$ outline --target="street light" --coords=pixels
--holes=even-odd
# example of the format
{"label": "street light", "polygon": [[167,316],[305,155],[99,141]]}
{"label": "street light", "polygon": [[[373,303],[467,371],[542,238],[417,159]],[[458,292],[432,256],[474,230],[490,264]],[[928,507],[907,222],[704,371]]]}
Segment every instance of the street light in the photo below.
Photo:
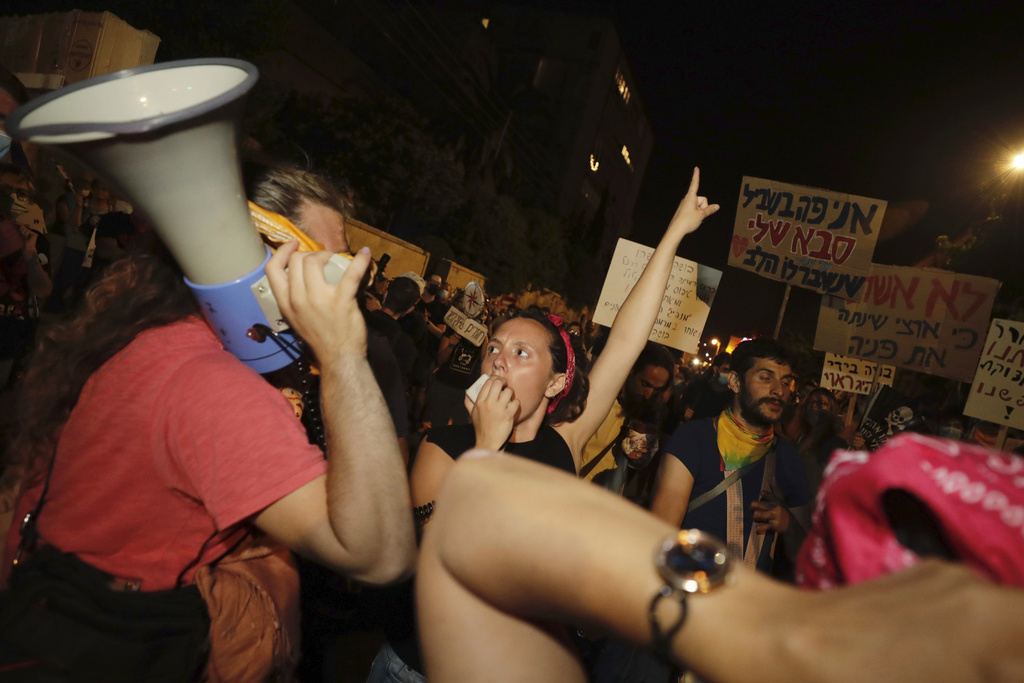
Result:
{"label": "street light", "polygon": [[1024,153],[1015,156],[1012,162],[1012,167],[1019,170],[1024,168]]}
{"label": "street light", "polygon": [[710,342],[711,344],[715,345],[716,349],[715,354],[716,358],[718,354],[720,349],[720,343],[718,339],[717,338],[713,338]]}

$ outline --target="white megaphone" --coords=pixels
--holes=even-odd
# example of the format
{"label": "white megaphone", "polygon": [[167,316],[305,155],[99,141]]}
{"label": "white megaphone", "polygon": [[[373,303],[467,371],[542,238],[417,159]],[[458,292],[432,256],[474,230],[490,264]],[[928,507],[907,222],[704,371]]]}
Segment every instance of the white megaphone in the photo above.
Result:
{"label": "white megaphone", "polygon": [[238,152],[239,124],[246,96],[259,77],[254,65],[234,59],[194,59],[135,68],[84,81],[43,96],[16,110],[6,121],[7,131],[16,138],[49,146],[91,168],[105,182],[142,209],[186,275],[186,280],[225,347],[257,372],[266,373],[289,365],[297,357],[292,334],[264,334],[260,329],[282,329],[280,321],[269,322],[252,289],[259,288],[269,252],[252,224],[242,182]]}

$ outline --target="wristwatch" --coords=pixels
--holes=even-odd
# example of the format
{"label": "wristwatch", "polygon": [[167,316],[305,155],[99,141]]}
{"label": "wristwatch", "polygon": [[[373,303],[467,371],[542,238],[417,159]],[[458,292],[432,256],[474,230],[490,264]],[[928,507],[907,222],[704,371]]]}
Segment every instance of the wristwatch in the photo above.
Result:
{"label": "wristwatch", "polygon": [[732,558],[725,544],[715,537],[696,529],[690,529],[681,531],[667,538],[655,549],[654,558],[655,565],[667,585],[673,592],[694,593],[707,593],[723,583],[731,570]]}
{"label": "wristwatch", "polygon": [[[654,564],[665,583],[654,595],[649,606],[648,613],[654,651],[666,659],[670,658],[671,638],[682,628],[688,612],[687,597],[693,593],[707,593],[725,583],[731,571],[733,561],[727,546],[716,537],[696,529],[680,531],[668,537],[654,549]],[[657,604],[664,598],[674,598],[680,604],[680,616],[668,629],[662,629],[657,616]]]}

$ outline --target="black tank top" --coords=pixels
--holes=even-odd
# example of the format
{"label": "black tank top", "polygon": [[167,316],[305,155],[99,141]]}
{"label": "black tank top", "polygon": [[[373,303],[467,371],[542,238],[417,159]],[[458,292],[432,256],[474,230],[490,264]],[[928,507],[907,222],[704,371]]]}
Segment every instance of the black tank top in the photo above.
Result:
{"label": "black tank top", "polygon": [[[575,464],[570,449],[562,437],[552,427],[545,425],[538,432],[535,439],[526,442],[508,443],[504,452],[513,454],[560,469],[574,475],[576,474]],[[472,424],[467,425],[447,426],[431,429],[427,435],[427,440],[437,445],[447,454],[454,459],[458,459],[464,452],[473,448],[475,444],[475,431]]]}

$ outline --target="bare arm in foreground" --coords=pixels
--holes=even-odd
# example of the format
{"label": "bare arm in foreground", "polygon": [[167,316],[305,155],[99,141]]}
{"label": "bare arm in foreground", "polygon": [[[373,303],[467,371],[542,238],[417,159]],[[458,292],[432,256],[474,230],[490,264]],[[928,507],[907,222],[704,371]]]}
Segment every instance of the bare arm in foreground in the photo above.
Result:
{"label": "bare arm in foreground", "polygon": [[[652,563],[653,547],[677,529],[598,488],[522,459],[495,456],[461,458],[445,481],[432,525],[436,531],[425,538],[417,577],[420,630],[427,672],[433,682],[480,680],[527,681],[585,681],[585,677],[570,648],[562,644],[558,622],[602,629],[643,647],[652,641],[647,611],[653,595],[663,584]],[[672,643],[673,658],[713,681],[796,681],[911,680],[1010,681],[1024,678],[1024,653],[1018,645],[1024,635],[1024,591],[988,584],[961,567],[930,560],[900,574],[854,587],[827,592],[798,591],[738,566],[732,581],[708,594],[688,597],[689,616]],[[679,609],[673,600],[661,600],[659,616],[663,627],[674,623]]]}
{"label": "bare arm in foreground", "polygon": [[415,561],[415,543],[405,468],[391,417],[366,358],[366,329],[354,296],[371,257],[360,252],[337,286],[328,285],[323,279],[323,267],[329,252],[296,253],[294,243],[287,244],[273,256],[265,269],[283,314],[315,352],[321,368],[321,407],[327,435],[328,473],[275,502],[256,517],[256,525],[293,549],[358,580],[383,584],[408,575]]}

